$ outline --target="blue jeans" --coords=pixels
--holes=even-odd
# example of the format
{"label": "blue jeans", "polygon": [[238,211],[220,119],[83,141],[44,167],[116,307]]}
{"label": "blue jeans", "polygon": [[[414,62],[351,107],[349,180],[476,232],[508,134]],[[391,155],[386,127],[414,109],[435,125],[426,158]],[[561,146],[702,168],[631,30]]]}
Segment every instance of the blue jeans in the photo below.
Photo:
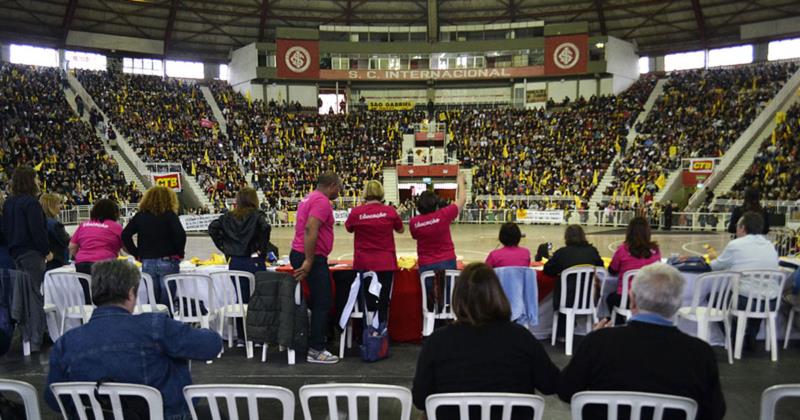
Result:
{"label": "blue jeans", "polygon": [[[229,270],[242,271],[254,274],[259,271],[266,271],[266,266],[264,258],[258,257],[254,258],[252,257],[230,256]],[[243,303],[249,303],[250,294],[251,294],[249,282],[241,282],[241,291]],[[239,337],[244,338],[243,319],[237,317],[236,322],[236,330]]]}
{"label": "blue jeans", "polygon": [[[327,340],[328,320],[328,313],[332,305],[331,290],[331,281],[329,269],[326,256],[316,255],[311,268],[306,280],[310,290],[310,298],[308,304],[311,314],[309,336],[309,347],[314,350],[321,351],[325,350],[325,345]],[[297,269],[302,265],[305,260],[305,254],[292,250],[290,254],[290,262],[293,268]]]}
{"label": "blue jeans", "polygon": [[792,285],[792,294],[796,294],[800,293],[800,268],[799,268],[794,271],[794,272],[790,277],[789,279]]}
{"label": "blue jeans", "polygon": [[[453,259],[430,264],[424,265],[419,266],[419,270],[420,275],[426,271],[447,270],[457,270],[457,261]],[[433,278],[427,278],[425,283],[426,291],[430,297],[433,286]],[[450,297],[450,290],[453,284],[446,284],[445,293],[445,302],[449,303]]]}
{"label": "blue jeans", "polygon": [[[157,303],[169,306],[169,299],[166,287],[163,281],[163,277],[172,274],[178,274],[180,270],[179,266],[180,261],[172,259],[167,260],[161,259],[142,259],[142,272],[146,273],[151,276],[153,283],[154,293]],[[174,296],[176,290],[171,290]]]}

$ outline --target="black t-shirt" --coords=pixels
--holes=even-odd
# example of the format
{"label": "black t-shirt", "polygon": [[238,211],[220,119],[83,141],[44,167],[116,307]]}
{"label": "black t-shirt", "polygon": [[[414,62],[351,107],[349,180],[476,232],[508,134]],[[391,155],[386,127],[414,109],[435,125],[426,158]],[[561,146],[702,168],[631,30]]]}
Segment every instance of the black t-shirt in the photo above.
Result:
{"label": "black t-shirt", "polygon": [[[147,212],[139,211],[128,223],[121,235],[123,243],[128,253],[139,259],[153,259],[176,256],[182,258],[184,254],[186,235],[179,218],[176,214],[170,211],[157,215]],[[133,237],[138,234],[137,245],[133,242]]]}

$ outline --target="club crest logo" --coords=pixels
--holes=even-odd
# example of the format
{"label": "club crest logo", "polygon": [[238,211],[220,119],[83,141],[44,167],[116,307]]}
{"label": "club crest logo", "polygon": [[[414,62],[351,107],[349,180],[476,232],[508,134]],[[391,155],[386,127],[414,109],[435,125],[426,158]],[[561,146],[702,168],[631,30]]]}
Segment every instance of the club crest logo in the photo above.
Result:
{"label": "club crest logo", "polygon": [[285,54],[285,64],[289,70],[295,73],[302,73],[306,71],[311,64],[311,56],[307,49],[300,46],[295,46],[288,49]]}
{"label": "club crest logo", "polygon": [[553,61],[556,66],[561,69],[569,69],[577,65],[580,59],[580,52],[577,46],[570,42],[565,42],[556,47],[553,53]]}

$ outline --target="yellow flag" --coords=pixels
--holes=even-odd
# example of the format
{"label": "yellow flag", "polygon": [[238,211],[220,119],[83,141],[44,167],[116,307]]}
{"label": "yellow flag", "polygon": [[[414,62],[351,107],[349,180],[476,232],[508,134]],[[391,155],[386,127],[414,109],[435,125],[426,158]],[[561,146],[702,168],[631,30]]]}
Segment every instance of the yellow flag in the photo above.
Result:
{"label": "yellow flag", "polygon": [[776,145],[777,137],[776,131],[777,130],[773,129],[771,137],[771,143],[773,146]]}
{"label": "yellow flag", "polygon": [[39,163],[40,164],[35,165],[33,169],[38,172],[39,171],[40,171],[44,163],[44,160]]}
{"label": "yellow flag", "polygon": [[619,142],[619,135],[617,135],[614,146],[617,154],[621,153],[621,146]]}
{"label": "yellow flag", "polygon": [[193,160],[191,163],[191,172],[192,176],[197,176],[196,167],[195,163]]}
{"label": "yellow flag", "polygon": [[204,161],[206,164],[210,164],[210,160],[208,152],[208,151],[206,148],[204,155]]}
{"label": "yellow flag", "polygon": [[220,179],[222,177],[220,168],[218,165],[216,168],[217,175]]}
{"label": "yellow flag", "polygon": [[664,187],[666,183],[666,178],[664,174],[662,172],[659,177],[654,182],[656,186],[660,189],[664,188]]}
{"label": "yellow flag", "polygon": [[494,208],[494,204],[492,199],[490,195],[488,202],[488,209],[492,209]]}
{"label": "yellow flag", "polygon": [[593,176],[592,185],[595,186],[598,184],[598,171],[596,168],[593,173]]}
{"label": "yellow flag", "polygon": [[507,147],[507,145],[504,145],[502,154],[503,158],[508,158],[509,154]]}
{"label": "yellow flag", "polygon": [[245,95],[245,97],[248,103],[248,105],[251,105],[252,103],[251,94],[249,90],[246,90]]}
{"label": "yellow flag", "polygon": [[671,145],[669,148],[669,157],[675,157],[677,154],[677,148],[675,145]]}

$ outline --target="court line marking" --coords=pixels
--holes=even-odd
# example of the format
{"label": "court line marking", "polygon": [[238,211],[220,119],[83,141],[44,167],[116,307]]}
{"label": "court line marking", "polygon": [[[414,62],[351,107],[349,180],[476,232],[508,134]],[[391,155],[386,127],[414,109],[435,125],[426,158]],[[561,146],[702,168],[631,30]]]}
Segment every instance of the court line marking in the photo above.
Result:
{"label": "court line marking", "polygon": [[687,246],[695,244],[703,243],[707,243],[710,242],[706,240],[702,240],[700,241],[692,241],[684,243],[681,248],[685,251],[692,254],[699,256],[703,256],[704,254],[705,253],[695,251],[688,248],[687,247]]}
{"label": "court line marking", "polygon": [[622,239],[620,240],[614,241],[608,244],[607,248],[613,253],[614,253],[619,246],[619,245],[625,241],[626,240]]}

